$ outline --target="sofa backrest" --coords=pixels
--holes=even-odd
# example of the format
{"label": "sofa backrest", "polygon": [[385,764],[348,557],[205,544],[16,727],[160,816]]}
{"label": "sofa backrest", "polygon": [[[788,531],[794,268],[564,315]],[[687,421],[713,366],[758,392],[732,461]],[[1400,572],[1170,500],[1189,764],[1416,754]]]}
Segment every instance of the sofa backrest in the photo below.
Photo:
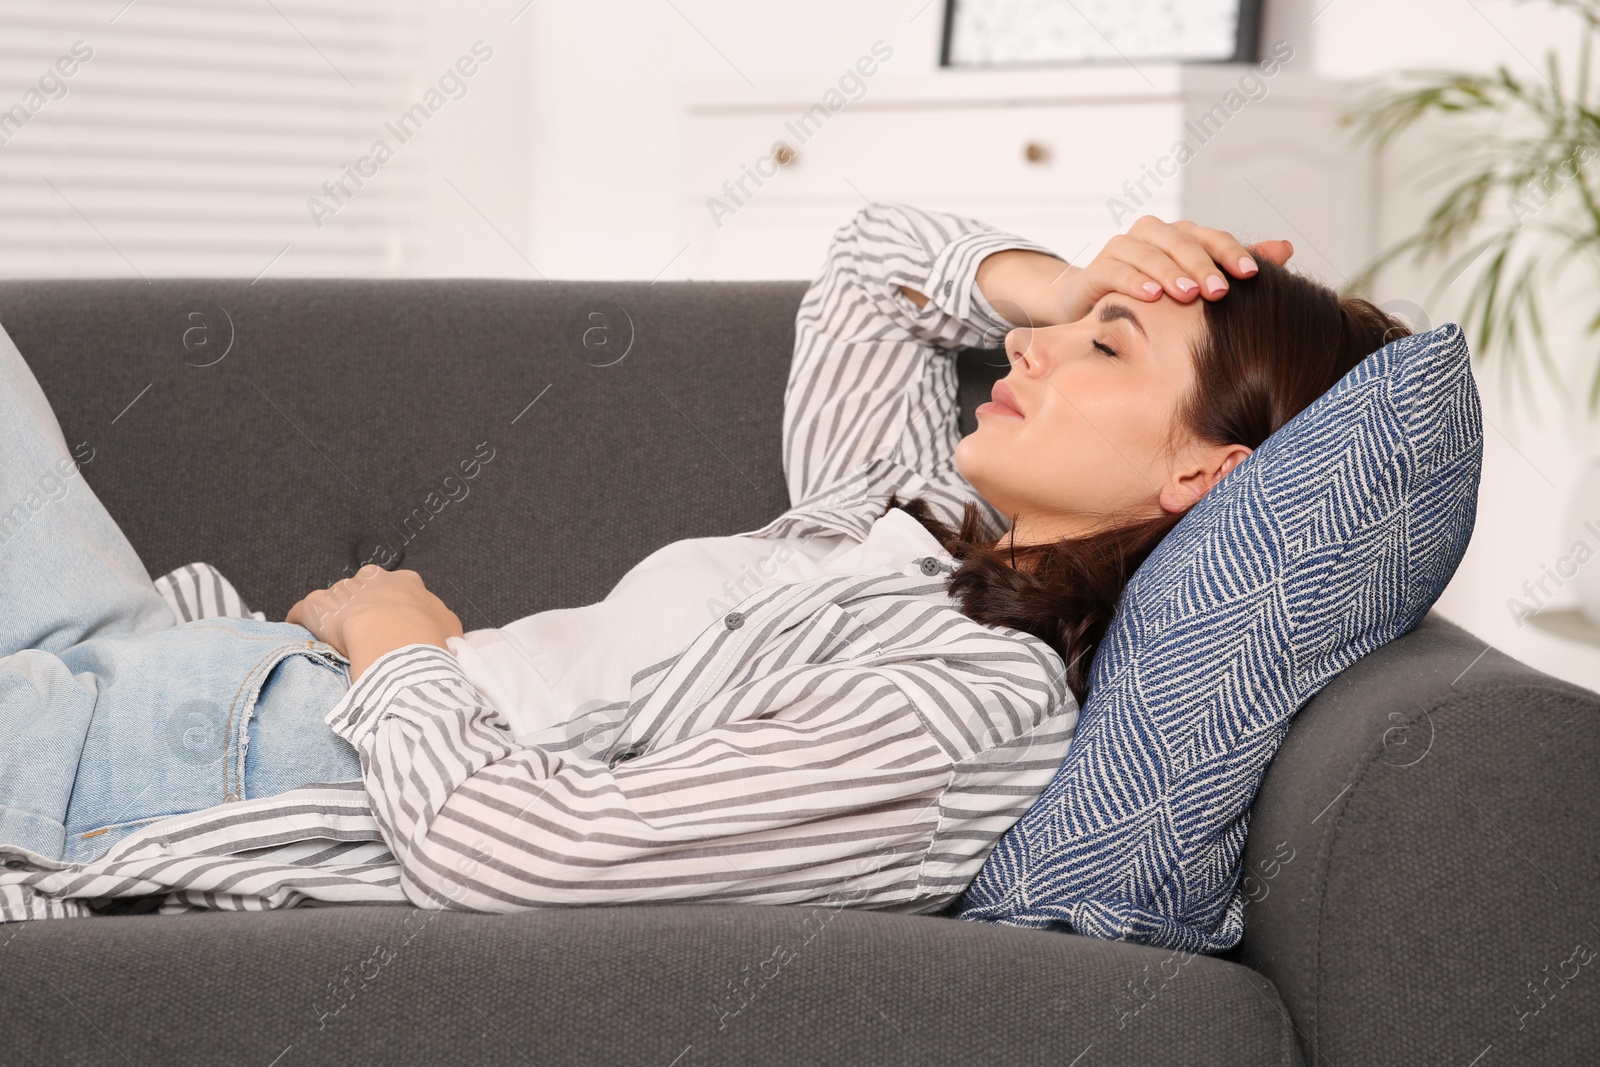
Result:
{"label": "sofa backrest", "polygon": [[[217,564],[251,605],[278,619],[298,597],[394,550],[458,611],[467,629],[502,624],[534,611],[594,603],[643,556],[672,540],[755,529],[789,506],[780,463],[782,403],[802,282],[666,283],[278,279],[0,282],[0,320],[38,377],[73,448],[90,457],[82,472],[132,541],[153,576],[197,559]],[[975,427],[972,410],[1006,368],[1003,354],[970,352],[960,358],[962,432]]]}

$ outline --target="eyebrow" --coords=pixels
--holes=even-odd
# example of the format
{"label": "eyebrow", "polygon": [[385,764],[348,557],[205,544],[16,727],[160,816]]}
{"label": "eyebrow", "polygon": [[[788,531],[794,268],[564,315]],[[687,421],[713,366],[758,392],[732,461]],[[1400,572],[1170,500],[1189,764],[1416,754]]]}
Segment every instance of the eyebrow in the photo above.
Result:
{"label": "eyebrow", "polygon": [[1139,319],[1132,310],[1124,305],[1108,302],[1103,305],[1099,315],[1099,322],[1108,324],[1119,319],[1129,321],[1145,340],[1148,341],[1148,336]]}

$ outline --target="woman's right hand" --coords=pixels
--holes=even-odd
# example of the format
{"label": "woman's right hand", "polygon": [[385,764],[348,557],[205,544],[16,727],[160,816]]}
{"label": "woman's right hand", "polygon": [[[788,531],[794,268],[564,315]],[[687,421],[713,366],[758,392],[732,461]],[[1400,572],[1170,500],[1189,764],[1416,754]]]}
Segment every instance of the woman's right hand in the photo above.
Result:
{"label": "woman's right hand", "polygon": [[371,663],[389,651],[417,642],[448,648],[448,638],[464,636],[459,617],[428,589],[415,571],[386,571],[371,563],[352,576],[335,583],[327,589],[314,591],[290,608],[285,621],[303,626],[349,659],[352,681],[359,677]]}
{"label": "woman's right hand", "polygon": [[1293,246],[1287,240],[1266,240],[1248,248],[1229,232],[1201,226],[1183,219],[1172,224],[1150,215],[1138,218],[1126,233],[1112,238],[1089,264],[1081,268],[1068,267],[1053,285],[1058,291],[1060,322],[1075,322],[1089,313],[1102,297],[1114,292],[1150,303],[1166,295],[1184,304],[1198,298],[1219,299],[1229,291],[1228,275],[1246,279],[1259,271],[1253,254],[1281,266],[1293,255]]}

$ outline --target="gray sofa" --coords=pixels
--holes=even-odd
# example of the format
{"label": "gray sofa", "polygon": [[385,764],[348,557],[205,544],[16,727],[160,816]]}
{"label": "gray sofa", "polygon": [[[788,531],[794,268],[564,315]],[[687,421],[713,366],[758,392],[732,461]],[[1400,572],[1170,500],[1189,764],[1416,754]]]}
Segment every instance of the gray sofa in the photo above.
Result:
{"label": "gray sofa", "polygon": [[[1061,1064],[1592,1064],[1600,1038],[1600,912],[1600,697],[1515,662],[1437,615],[1343,673],[1297,717],[1258,795],[1246,860],[1249,903],[1244,942],[1222,957],[1186,957],[1151,947],[922,916],[777,907],[698,905],[551,910],[494,916],[375,906],[159,916],[137,912],[0,926],[0,1062],[20,1064],[651,1064]],[[84,472],[155,574],[197,559],[217,563],[255,606],[278,618],[303,592],[342,576],[485,440],[496,450],[466,496],[416,524],[402,563],[445,592],[469,629],[599,599],[634,561],[671,539],[754,529],[787,506],[777,432],[800,283],[674,284],[263,280],[0,283],[0,316],[53,401],[70,443],[94,450]],[[1005,366],[995,352],[961,355],[963,420]],[[769,963],[780,945],[795,957],[779,969]]]}

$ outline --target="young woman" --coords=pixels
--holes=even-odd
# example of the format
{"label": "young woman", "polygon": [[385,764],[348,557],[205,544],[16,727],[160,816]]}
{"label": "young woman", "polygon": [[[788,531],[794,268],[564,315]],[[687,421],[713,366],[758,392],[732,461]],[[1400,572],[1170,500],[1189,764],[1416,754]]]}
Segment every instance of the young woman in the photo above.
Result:
{"label": "young woman", "polygon": [[[800,309],[782,427],[791,509],[754,532],[673,542],[641,561],[598,605],[550,611],[472,634],[415,573],[370,567],[300,601],[282,624],[250,618],[219,574],[196,567],[154,583],[85,485],[49,497],[0,543],[0,657],[0,844],[0,919],[65,913],[95,897],[166,893],[170,906],[272,906],[304,899],[384,899],[497,912],[535,906],[697,899],[939,910],[963,891],[994,843],[1048,783],[1072,736],[1091,658],[1129,574],[1183,514],[1281,424],[1404,328],[1374,308],[1285,270],[1287,242],[1245,247],[1221,231],[1145,218],[1080,269],[1031,243],[954,216],[874,204],[841,229]],[[0,493],[23,495],[52,469],[71,482],[71,462],[51,412],[10,341],[0,347]],[[956,430],[954,350],[1003,341],[1013,365],[965,439]]]}

